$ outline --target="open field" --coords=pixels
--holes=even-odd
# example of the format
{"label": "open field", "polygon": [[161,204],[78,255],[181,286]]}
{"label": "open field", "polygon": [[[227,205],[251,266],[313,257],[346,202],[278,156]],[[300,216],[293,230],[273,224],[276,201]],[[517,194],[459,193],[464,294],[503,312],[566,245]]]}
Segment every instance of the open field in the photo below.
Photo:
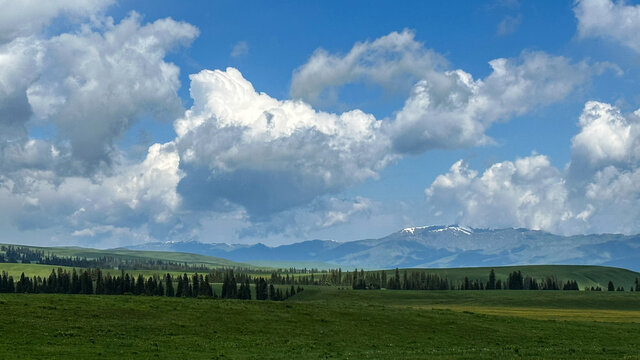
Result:
{"label": "open field", "polygon": [[[0,294],[0,358],[267,358],[351,358],[410,358],[469,359],[524,358],[591,359],[640,359],[640,293],[619,293],[516,291],[359,291],[330,288],[310,288],[285,302],[222,300],[133,296],[102,296],[23,294]],[[567,312],[582,312],[586,316],[549,318]],[[477,309],[493,309],[497,313],[490,314]],[[537,309],[531,317],[530,309]]]}
{"label": "open field", "polygon": [[520,291],[506,290],[484,291],[410,291],[398,290],[364,291],[342,290],[334,288],[308,287],[304,292],[291,299],[290,301],[339,304],[351,304],[365,306],[373,304],[378,305],[423,310],[435,309],[479,313],[492,315],[524,317],[534,319],[621,322],[631,322],[640,323],[640,293],[630,292],[594,292],[572,291]]}

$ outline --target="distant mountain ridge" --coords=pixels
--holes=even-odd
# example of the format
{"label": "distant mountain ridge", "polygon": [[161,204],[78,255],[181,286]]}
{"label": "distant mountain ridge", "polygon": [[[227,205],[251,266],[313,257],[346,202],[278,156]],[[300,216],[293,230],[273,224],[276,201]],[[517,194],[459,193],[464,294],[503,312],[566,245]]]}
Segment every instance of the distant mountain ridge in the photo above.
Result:
{"label": "distant mountain ridge", "polygon": [[251,245],[239,244],[205,243],[195,241],[181,242],[157,242],[127,247],[137,250],[176,251],[193,253],[224,258],[235,261],[249,263],[257,261],[323,262],[340,266],[373,269],[400,267],[449,267],[494,266],[521,264],[575,264],[616,266],[640,271],[640,235],[601,234],[568,236],[556,235],[542,231],[523,229],[476,229],[455,225],[445,226],[426,226],[405,228],[382,238],[340,242],[329,240],[312,240],[272,247],[260,243]]}

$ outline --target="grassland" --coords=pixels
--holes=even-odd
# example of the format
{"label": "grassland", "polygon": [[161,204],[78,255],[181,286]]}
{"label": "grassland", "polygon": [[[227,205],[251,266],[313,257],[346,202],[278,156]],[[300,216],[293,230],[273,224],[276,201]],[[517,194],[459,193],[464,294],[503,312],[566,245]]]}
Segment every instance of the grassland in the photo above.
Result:
{"label": "grassland", "polygon": [[[267,359],[284,358],[317,359],[335,358],[356,359],[368,358],[391,359],[476,359],[541,358],[570,359],[640,359],[640,293],[551,292],[535,291],[358,291],[329,288],[310,288],[284,302],[274,302],[146,297],[21,294],[0,294],[0,358],[60,359],[73,358],[119,358]],[[553,314],[579,310],[585,316],[553,319]],[[552,319],[526,315],[527,309],[538,309],[551,315]],[[467,310],[466,306],[498,310],[496,314]]]}

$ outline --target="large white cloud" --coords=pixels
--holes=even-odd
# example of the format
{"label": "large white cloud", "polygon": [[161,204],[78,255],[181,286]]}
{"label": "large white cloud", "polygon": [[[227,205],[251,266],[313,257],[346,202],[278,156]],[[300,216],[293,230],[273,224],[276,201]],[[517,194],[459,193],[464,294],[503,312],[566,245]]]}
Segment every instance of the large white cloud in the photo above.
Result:
{"label": "large white cloud", "polygon": [[262,216],[308,203],[318,196],[341,191],[346,187],[377,175],[395,156],[390,152],[389,141],[380,131],[381,122],[370,115],[358,110],[337,114],[316,111],[304,102],[288,100],[281,101],[256,91],[237,69],[229,68],[225,71],[204,71],[191,76],[191,96],[195,101],[184,117],[175,121],[176,140],[187,174],[183,189],[190,192],[196,187],[200,193],[191,195],[198,201],[209,202],[204,207],[212,207],[218,199],[225,199],[244,206],[251,215]]}
{"label": "large white cloud", "polygon": [[623,1],[614,2],[610,0],[581,0],[576,3],[574,10],[575,15],[578,20],[578,33],[580,37],[599,37],[611,39],[630,48],[636,52],[640,52],[640,5],[628,5]]}
{"label": "large white cloud", "polygon": [[610,165],[625,166],[636,164],[640,161],[640,125],[639,121],[640,111],[624,116],[618,108],[606,103],[591,101],[586,103],[582,114],[579,119],[581,130],[572,140],[572,165],[574,169],[578,166],[582,168],[597,169]]}
{"label": "large white cloud", "polygon": [[484,79],[474,79],[473,75],[461,69],[449,70],[445,58],[416,40],[413,31],[405,30],[399,33],[393,32],[370,42],[357,43],[347,54],[331,54],[319,48],[305,64],[294,71],[291,86],[291,96],[313,103],[322,101],[337,95],[339,88],[347,84],[366,83],[378,85],[389,90],[405,90],[409,94],[404,105],[388,122],[385,131],[392,140],[395,151],[399,153],[418,153],[437,148],[460,148],[487,144],[492,142],[485,134],[485,130],[497,121],[505,121],[539,107],[560,101],[589,80],[594,75],[608,68],[618,69],[609,63],[588,64],[584,61],[576,63],[562,56],[553,56],[540,51],[536,52],[524,51],[518,58],[498,58],[489,62],[492,72]]}
{"label": "large white cloud", "polygon": [[53,171],[45,170],[22,169],[6,175],[0,175],[0,203],[13,207],[10,217],[16,227],[23,229],[42,228],[61,226],[71,230],[77,235],[96,235],[94,228],[106,229],[110,227],[127,227],[136,228],[143,224],[173,227],[174,215],[179,209],[181,199],[175,188],[183,175],[179,168],[179,157],[172,142],[164,145],[156,144],[151,146],[144,162],[118,167],[113,175],[90,178],[82,177],[59,177]]}
{"label": "large white cloud", "polygon": [[28,86],[27,95],[35,117],[41,121],[53,121],[62,135],[70,141],[73,157],[88,166],[94,166],[101,161],[108,162],[113,148],[113,141],[123,134],[136,120],[148,113],[160,119],[178,115],[182,108],[177,93],[179,86],[179,67],[164,61],[165,53],[180,44],[187,44],[198,34],[198,30],[191,25],[164,18],[142,26],[139,15],[133,13],[117,25],[107,22],[104,31],[97,32],[86,29],[76,34],[63,34],[43,42],[44,50],[42,67],[37,80]]}
{"label": "large white cloud", "polygon": [[580,130],[572,140],[572,161],[563,169],[554,168],[545,156],[540,155],[494,164],[480,175],[461,161],[454,164],[448,173],[440,176],[425,190],[431,213],[435,218],[447,222],[456,222],[479,227],[502,227],[507,226],[532,228],[567,234],[600,232],[631,233],[640,233],[640,121],[639,112],[626,115],[610,104],[591,101],[586,103],[579,121]]}
{"label": "large white cloud", "polygon": [[[178,67],[165,61],[165,55],[177,46],[189,44],[199,31],[191,25],[166,18],[142,25],[140,16],[133,12],[116,25],[112,19],[101,15],[99,10],[110,1],[77,1],[39,2],[25,1],[5,3],[0,18],[13,15],[15,22],[2,22],[2,38],[0,42],[0,214],[4,230],[15,229],[25,232],[35,229],[51,229],[47,234],[68,240],[72,233],[77,238],[91,237],[94,244],[97,238],[129,236],[132,241],[141,241],[152,236],[164,237],[180,225],[179,212],[181,201],[176,189],[183,174],[179,169],[179,156],[173,143],[152,145],[142,162],[131,160],[112,144],[136,121],[147,114],[157,119],[170,119],[181,114],[182,108],[177,92],[180,85]],[[70,25],[75,31],[48,37],[44,29],[49,21],[60,15],[75,17]],[[54,127],[58,136],[41,139],[32,138],[28,131],[30,123]]]}
{"label": "large white cloud", "polygon": [[474,80],[471,74],[461,70],[432,73],[417,83],[402,109],[396,114],[394,123],[390,127],[390,133],[395,147],[399,152],[420,153],[433,148],[456,148],[487,144],[492,141],[485,134],[485,130],[494,122],[507,120],[512,117],[523,114],[539,106],[543,106],[561,100],[607,65],[601,64],[595,66],[582,62],[574,64],[569,59],[559,56],[552,56],[542,52],[523,52],[519,58],[511,59],[502,58],[493,60],[489,63],[492,69],[491,74],[483,79]]}
{"label": "large white cloud", "polygon": [[[560,219],[566,218],[567,191],[560,171],[553,167],[545,156],[536,155],[530,157],[494,164],[480,175],[461,161],[456,162],[447,174],[438,176],[426,191],[427,201],[435,215],[450,220],[457,220],[474,227],[506,227],[513,226],[558,231],[555,227]],[[453,212],[447,214],[442,211]]]}
{"label": "large white cloud", "polygon": [[380,85],[389,90],[408,90],[412,83],[432,72],[442,68],[447,64],[445,58],[430,49],[426,49],[421,42],[416,41],[414,32],[405,29],[401,32],[392,32],[373,41],[357,42],[346,55],[339,55],[331,54],[323,49],[317,49],[306,63],[294,71],[291,86],[291,95],[295,98],[299,98],[313,104],[325,100],[335,100],[340,87],[346,84],[362,82]]}

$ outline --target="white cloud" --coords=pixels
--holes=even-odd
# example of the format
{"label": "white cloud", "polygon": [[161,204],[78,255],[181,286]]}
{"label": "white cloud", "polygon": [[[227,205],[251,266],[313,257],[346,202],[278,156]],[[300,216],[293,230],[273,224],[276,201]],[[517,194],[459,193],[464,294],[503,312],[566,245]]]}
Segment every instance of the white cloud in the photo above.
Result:
{"label": "white cloud", "polygon": [[294,71],[291,84],[291,94],[293,98],[299,98],[313,104],[325,101],[335,101],[338,89],[345,84],[362,82],[380,85],[389,90],[408,90],[412,83],[432,72],[442,68],[446,65],[446,60],[440,55],[430,49],[426,49],[422,43],[415,40],[415,33],[406,29],[401,32],[392,32],[373,41],[357,42],[348,53],[343,56],[330,54],[324,49],[317,49],[306,63]]}
{"label": "white cloud", "polygon": [[436,148],[456,148],[483,145],[493,142],[485,134],[485,130],[496,121],[505,121],[528,112],[538,107],[560,101],[589,80],[594,75],[607,69],[620,70],[609,63],[589,64],[585,61],[574,63],[563,56],[554,56],[541,52],[524,51],[518,58],[499,58],[488,62],[493,71],[484,79],[476,79],[469,73],[461,69],[447,70],[447,62],[442,56],[415,40],[415,33],[405,30],[399,33],[394,32],[370,42],[357,43],[346,55],[331,54],[322,49],[316,50],[307,63],[294,71],[291,87],[292,96],[313,103],[335,100],[339,88],[347,84],[364,83],[379,85],[388,90],[406,89],[409,94],[403,108],[399,110],[385,130],[393,142],[394,150],[399,153],[419,153]]}
{"label": "white cloud", "polygon": [[77,34],[63,34],[43,42],[43,59],[38,78],[27,88],[27,96],[35,117],[41,121],[53,121],[62,135],[70,141],[73,157],[81,161],[84,166],[92,167],[102,161],[109,163],[113,150],[113,141],[123,134],[135,121],[146,114],[151,114],[160,119],[180,114],[181,103],[176,93],[180,85],[178,67],[163,60],[167,52],[179,44],[187,44],[199,33],[194,26],[169,19],[163,19],[141,26],[139,16],[133,13],[117,25],[107,22],[104,32],[96,32],[86,29]]}
{"label": "white cloud", "polygon": [[626,5],[624,1],[613,2],[610,0],[581,0],[576,3],[574,10],[575,15],[578,20],[578,33],[580,37],[600,37],[614,40],[619,43],[632,49],[636,52],[640,52],[640,5]]}
{"label": "white cloud", "polygon": [[[21,229],[42,228],[57,226],[63,226],[71,230],[76,236],[88,233],[82,229],[100,228],[106,229],[110,226],[115,226],[136,228],[144,224],[151,226],[170,227],[175,220],[175,213],[179,210],[181,199],[176,190],[177,185],[183,175],[179,168],[179,157],[172,142],[164,145],[156,144],[150,147],[146,159],[141,163],[118,167],[115,174],[110,176],[101,176],[91,179],[83,177],[70,177],[60,178],[50,170],[32,170],[24,169],[0,176],[0,204],[11,206],[13,210],[10,216],[15,225]],[[100,232],[92,231],[94,235]]]}
{"label": "white cloud", "polygon": [[601,69],[601,65],[591,66],[584,62],[573,64],[567,58],[552,56],[542,52],[525,52],[517,59],[502,58],[493,60],[489,63],[493,71],[484,79],[474,80],[472,75],[462,70],[448,71],[441,73],[433,73],[417,83],[402,109],[396,114],[395,121],[389,128],[396,150],[402,153],[420,153],[433,148],[457,148],[487,144],[492,141],[483,133],[495,121],[504,121],[514,116],[521,115],[535,108],[561,100]]}
{"label": "white cloud", "polygon": [[567,216],[565,212],[567,197],[567,193],[561,173],[551,165],[545,156],[537,155],[510,161],[494,164],[480,175],[461,161],[455,163],[447,174],[438,176],[426,191],[427,201],[433,213],[440,211],[440,218],[446,221],[456,222],[475,227],[524,227],[532,229],[542,229],[556,231],[557,220]]}
{"label": "white cloud", "polygon": [[245,41],[239,41],[234,45],[230,54],[233,57],[240,57],[245,56],[248,54],[249,50],[249,46],[247,42]]}
{"label": "white cloud", "polygon": [[78,19],[84,19],[93,17],[109,5],[115,1],[111,0],[58,0],[54,1],[40,0],[0,0],[0,7],[2,10],[0,13],[0,43],[13,40],[18,37],[30,36],[38,34],[51,20],[59,16],[64,15],[71,20]]}
{"label": "white cloud", "polygon": [[[141,24],[140,16],[133,13],[116,25],[112,19],[95,14],[91,7],[82,7],[96,1],[42,3],[43,12],[33,11],[34,19],[14,34],[7,32],[2,35],[20,36],[12,39],[5,37],[0,45],[0,212],[4,219],[2,224],[4,232],[45,233],[49,240],[64,242],[74,237],[79,239],[88,238],[92,244],[118,244],[143,241],[155,237],[171,236],[172,231],[180,226],[181,199],[176,190],[183,173],[179,169],[180,159],[173,143],[151,145],[143,162],[133,163],[112,142],[123,134],[136,120],[149,114],[158,120],[177,115],[183,109],[176,93],[179,87],[179,67],[164,61],[165,53],[180,45],[188,45],[198,32],[194,26],[169,19],[161,19],[149,24]],[[90,19],[92,23],[81,23],[76,32],[65,33],[49,38],[40,29],[51,19],[60,15],[72,15]],[[42,125],[53,124],[57,134],[57,138],[35,139],[30,137],[26,128],[30,122]],[[13,6],[36,6],[33,2],[12,2]],[[101,167],[100,162],[109,163],[109,167]]]}
{"label": "white cloud", "polygon": [[637,163],[640,159],[640,127],[639,112],[625,116],[615,107],[609,104],[593,101],[587,102],[579,121],[581,130],[572,140],[572,166],[588,167],[594,170],[611,164],[620,165]]}
{"label": "white cloud", "polygon": [[461,161],[455,163],[447,174],[440,175],[425,191],[432,216],[445,222],[458,222],[466,225],[480,227],[525,227],[566,234],[611,232],[628,234],[640,232],[640,134],[640,122],[639,113],[624,115],[616,108],[609,104],[592,101],[586,103],[579,122],[580,130],[572,140],[572,161],[562,170],[552,167],[545,156],[540,155],[494,164],[479,175]]}
{"label": "white cloud", "polygon": [[274,212],[309,203],[318,196],[340,191],[348,186],[376,176],[395,156],[389,152],[389,140],[380,132],[381,122],[357,109],[337,115],[317,111],[301,101],[280,101],[265,94],[256,92],[251,84],[235,69],[229,68],[225,71],[203,71],[191,76],[191,95],[195,102],[183,117],[175,122],[176,140],[187,174],[184,185],[186,191],[193,192],[193,186],[201,191],[193,196],[199,201],[209,202],[204,207],[213,207],[217,199],[225,199],[244,206],[252,216],[268,216]]}

